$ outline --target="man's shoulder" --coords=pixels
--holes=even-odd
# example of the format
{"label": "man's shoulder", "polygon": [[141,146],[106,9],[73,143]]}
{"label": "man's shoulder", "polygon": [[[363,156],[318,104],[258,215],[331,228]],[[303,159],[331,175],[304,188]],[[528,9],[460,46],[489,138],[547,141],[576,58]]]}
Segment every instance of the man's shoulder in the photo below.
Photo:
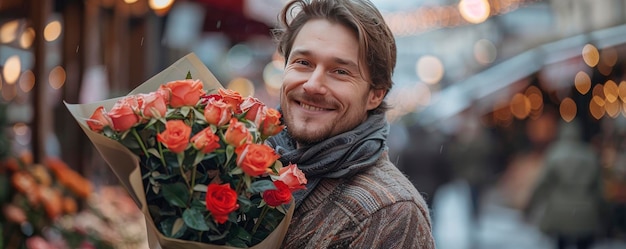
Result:
{"label": "man's shoulder", "polygon": [[339,186],[335,194],[341,197],[336,199],[337,205],[341,205],[343,210],[358,219],[364,219],[381,210],[396,205],[407,205],[414,208],[406,211],[414,211],[427,210],[427,207],[422,197],[411,182],[401,172],[401,171],[386,158],[381,158],[376,165],[352,177]]}

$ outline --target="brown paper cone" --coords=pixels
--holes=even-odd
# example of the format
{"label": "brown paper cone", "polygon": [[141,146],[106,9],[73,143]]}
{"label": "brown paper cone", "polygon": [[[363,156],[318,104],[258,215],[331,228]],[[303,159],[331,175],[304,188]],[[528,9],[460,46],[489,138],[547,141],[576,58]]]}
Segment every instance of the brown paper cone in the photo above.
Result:
{"label": "brown paper cone", "polygon": [[[119,97],[93,103],[83,104],[70,104],[64,102],[67,108],[100,154],[110,167],[123,186],[143,213],[146,220],[148,237],[150,248],[212,249],[225,249],[234,247],[212,245],[208,244],[165,237],[157,228],[148,210],[141,173],[139,166],[139,158],[122,144],[99,133],[90,130],[86,122],[98,106],[104,106],[107,111],[111,109],[117,100],[124,97]],[[139,86],[129,93],[130,95],[155,91],[163,84],[171,81],[184,79],[189,70],[194,79],[200,79],[204,84],[204,89],[210,92],[216,91],[221,85],[205,65],[199,60],[195,54],[190,53]],[[292,217],[295,205],[291,204],[286,216],[276,229],[264,241],[251,248],[279,248],[283,240]]]}

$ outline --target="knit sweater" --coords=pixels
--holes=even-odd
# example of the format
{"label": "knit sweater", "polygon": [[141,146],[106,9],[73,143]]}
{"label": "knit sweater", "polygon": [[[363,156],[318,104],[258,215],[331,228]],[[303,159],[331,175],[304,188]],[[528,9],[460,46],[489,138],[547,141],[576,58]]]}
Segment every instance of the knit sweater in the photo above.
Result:
{"label": "knit sweater", "polygon": [[376,248],[387,249],[398,248],[424,249],[435,248],[428,208],[422,197],[412,184],[389,160],[386,156],[382,156],[372,167],[347,179],[323,179],[312,192],[295,211],[287,234],[283,242],[282,248],[294,249],[313,248]]}

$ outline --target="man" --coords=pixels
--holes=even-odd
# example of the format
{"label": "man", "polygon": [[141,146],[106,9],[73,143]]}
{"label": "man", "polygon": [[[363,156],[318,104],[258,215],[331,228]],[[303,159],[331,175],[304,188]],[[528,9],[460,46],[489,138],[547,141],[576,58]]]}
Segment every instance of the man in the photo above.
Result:
{"label": "man", "polygon": [[383,100],[392,85],[391,77],[396,61],[396,48],[394,38],[378,10],[367,0],[296,0],[288,3],[281,12],[281,21],[284,29],[275,32],[279,42],[279,50],[286,59],[280,105],[287,130],[267,141],[282,155],[282,163],[296,163],[308,178],[307,189],[295,193],[296,210],[282,248],[434,248],[428,207],[419,193],[408,180],[388,159],[386,142],[389,126],[385,118],[387,106]]}

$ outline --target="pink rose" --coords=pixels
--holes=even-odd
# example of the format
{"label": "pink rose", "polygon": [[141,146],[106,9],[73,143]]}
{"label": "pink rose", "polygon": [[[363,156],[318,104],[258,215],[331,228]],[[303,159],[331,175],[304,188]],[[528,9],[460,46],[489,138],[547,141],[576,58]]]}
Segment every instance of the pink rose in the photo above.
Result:
{"label": "pink rose", "polygon": [[129,96],[122,99],[118,100],[111,110],[107,113],[112,123],[113,129],[117,131],[124,131],[128,130],[140,122],[140,117],[137,113],[138,108],[139,104],[137,100],[134,96]]}
{"label": "pink rose", "polygon": [[209,128],[205,128],[192,137],[190,141],[195,148],[206,154],[211,152],[220,147],[220,142],[219,144],[220,137],[213,133],[213,131]]}
{"label": "pink rose", "polygon": [[148,119],[152,117],[158,117],[156,118],[165,117],[167,110],[167,106],[165,98],[161,93],[157,92],[152,92],[148,94],[140,94],[143,100],[141,104],[140,109],[144,117],[144,118]]}
{"label": "pink rose", "polygon": [[290,164],[286,167],[284,167],[279,170],[279,176],[278,180],[282,181],[288,186],[291,191],[306,189],[305,185],[307,184],[307,180],[304,173],[294,164]]}
{"label": "pink rose", "polygon": [[254,122],[257,126],[257,127],[261,125],[261,121],[264,117],[265,110],[265,105],[261,101],[256,98],[252,97],[248,97],[246,98],[245,98],[240,106],[241,110],[246,113],[246,114],[245,118],[249,120]]}
{"label": "pink rose", "polygon": [[94,112],[91,116],[86,122],[89,127],[92,131],[98,132],[102,132],[103,128],[107,126],[111,126],[111,122],[110,118],[106,115],[106,112],[103,106],[99,106]]}
{"label": "pink rose", "polygon": [[169,102],[170,106],[175,108],[185,106],[195,106],[198,102],[203,94],[203,83],[199,80],[179,80],[177,81],[172,81],[165,84],[165,87],[170,90],[170,95]]}
{"label": "pink rose", "polygon": [[204,116],[207,122],[214,125],[220,126],[224,125],[229,122],[232,117],[232,113],[230,109],[228,104],[219,99],[211,98],[207,100],[207,104],[204,111]]}

